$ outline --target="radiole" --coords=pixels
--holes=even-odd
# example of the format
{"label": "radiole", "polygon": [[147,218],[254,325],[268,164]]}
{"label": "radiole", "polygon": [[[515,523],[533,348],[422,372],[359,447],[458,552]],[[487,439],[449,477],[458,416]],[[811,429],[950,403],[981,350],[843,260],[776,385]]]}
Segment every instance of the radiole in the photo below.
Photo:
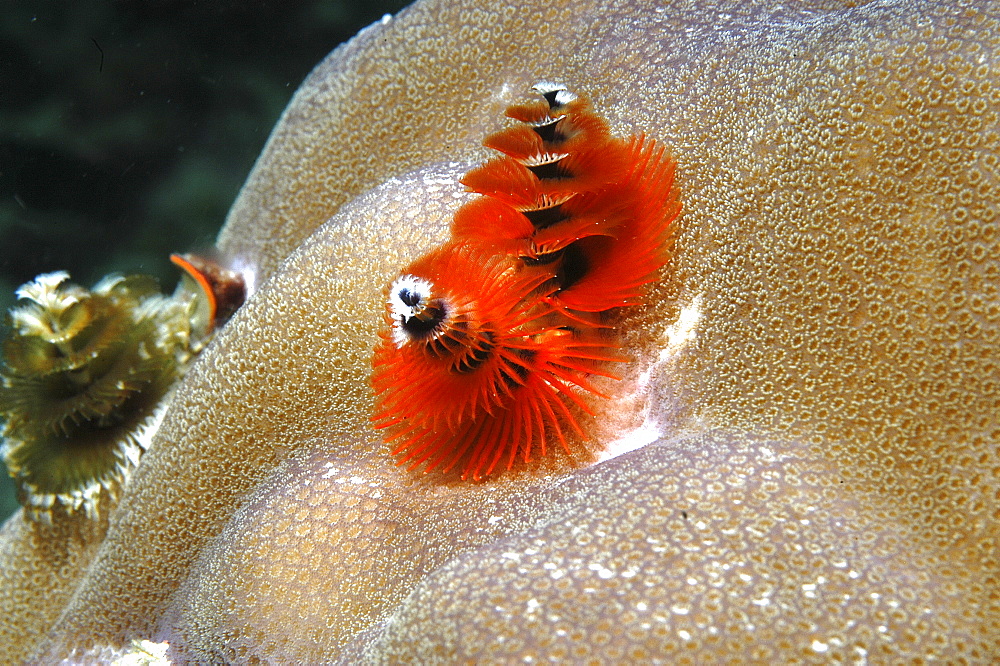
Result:
{"label": "radiole", "polygon": [[457,210],[449,241],[407,266],[387,289],[385,325],[374,352],[372,382],[378,400],[372,422],[385,432],[402,464],[431,469],[460,469],[463,477],[479,480],[501,466],[509,470],[518,460],[531,461],[534,451],[543,456],[552,437],[567,451],[571,437],[586,438],[578,416],[593,413],[586,396],[604,397],[589,380],[593,376],[615,377],[606,366],[623,359],[607,316],[615,309],[641,303],[645,289],[666,262],[668,229],[680,210],[672,160],[653,141],[643,137],[615,138],[585,100],[561,86],[542,82],[533,88],[542,99],[508,108],[507,115],[519,123],[488,137],[483,144],[503,154],[466,174],[461,183],[481,195]]}

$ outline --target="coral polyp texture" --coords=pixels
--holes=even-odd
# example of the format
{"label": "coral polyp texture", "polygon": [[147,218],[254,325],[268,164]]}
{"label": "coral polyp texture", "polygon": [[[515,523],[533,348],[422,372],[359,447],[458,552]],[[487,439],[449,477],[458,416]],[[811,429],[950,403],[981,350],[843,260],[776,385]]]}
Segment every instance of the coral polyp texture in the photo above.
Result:
{"label": "coral polyp texture", "polygon": [[44,515],[51,510],[97,512],[103,492],[114,499],[147,446],[164,407],[162,400],[196,350],[198,334],[192,335],[189,320],[196,300],[192,297],[173,300],[161,294],[156,280],[143,276],[109,276],[89,290],[68,282],[68,273],[43,274],[17,290],[20,303],[9,312],[12,333],[3,346],[3,366],[0,370],[0,418],[4,419],[2,455],[9,471],[20,486],[20,500],[32,515]]}
{"label": "coral polyp texture", "polygon": [[498,468],[510,470],[516,462],[546,455],[547,441],[556,441],[567,454],[572,452],[568,442],[584,436],[577,413],[593,414],[581,393],[606,397],[593,385],[592,376],[614,377],[604,366],[621,358],[610,317],[622,307],[641,303],[645,289],[666,261],[667,230],[680,210],[673,180],[674,164],[653,141],[614,139],[585,99],[557,84],[541,83],[532,88],[542,99],[509,107],[505,113],[521,123],[488,137],[484,144],[506,155],[468,172],[460,182],[481,196],[463,205],[455,214],[450,241],[407,266],[387,289],[385,324],[373,357],[373,384],[379,402],[372,420],[411,469],[461,466],[462,478],[480,479]]}
{"label": "coral polyp texture", "polygon": [[[107,520],[107,534],[82,533],[94,521],[54,519],[51,527],[16,516],[3,527],[0,548],[0,661],[42,663],[124,654],[139,642],[176,661],[215,663],[663,662],[668,663],[988,663],[1000,661],[1000,361],[1000,5],[996,2],[696,2],[665,5],[597,1],[484,3],[430,0],[372,26],[320,64],[296,95],[252,172],[218,240],[219,250],[253,265],[262,285],[193,364],[179,386],[152,443]],[[385,287],[415,260],[448,241],[456,211],[474,198],[459,180],[491,154],[482,144],[502,113],[539,79],[557,80],[586,93],[617,138],[642,133],[674,153],[685,212],[675,220],[669,263],[614,329],[623,357],[586,427],[602,459],[590,465],[562,467],[554,455],[474,483],[399,467],[372,423],[372,345],[384,323]]]}

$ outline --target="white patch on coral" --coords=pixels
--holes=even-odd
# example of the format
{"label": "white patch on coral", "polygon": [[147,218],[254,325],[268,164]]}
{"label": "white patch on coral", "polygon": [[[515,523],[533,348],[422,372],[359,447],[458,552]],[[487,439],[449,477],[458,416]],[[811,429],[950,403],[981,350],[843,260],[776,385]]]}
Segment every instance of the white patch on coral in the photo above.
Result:
{"label": "white patch on coral", "polygon": [[166,657],[169,646],[168,642],[157,643],[146,639],[139,640],[133,639],[130,645],[122,655],[111,662],[111,666],[165,666],[173,663]]}
{"label": "white patch on coral", "polygon": [[[663,346],[656,360],[640,374],[637,380],[635,392],[624,400],[636,400],[648,393],[654,377],[683,350],[697,338],[697,329],[702,317],[702,298],[699,294],[688,304],[682,307],[677,320],[665,330],[662,338]],[[599,457],[598,463],[611,459],[653,443],[664,435],[661,421],[653,411],[648,403],[643,411],[643,423],[636,428],[626,432],[618,438],[607,443]]]}
{"label": "white patch on coral", "polygon": [[245,299],[248,300],[254,294],[258,287],[257,282],[257,267],[251,261],[244,257],[238,256],[231,261],[230,269],[241,275],[244,282],[245,290]]}

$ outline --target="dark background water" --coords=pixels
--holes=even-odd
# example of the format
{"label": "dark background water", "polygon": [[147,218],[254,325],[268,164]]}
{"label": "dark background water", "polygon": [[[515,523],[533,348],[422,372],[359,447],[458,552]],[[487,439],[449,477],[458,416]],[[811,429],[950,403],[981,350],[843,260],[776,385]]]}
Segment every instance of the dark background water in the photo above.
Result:
{"label": "dark background water", "polygon": [[[319,1],[257,0],[208,2],[80,0],[49,2],[27,0],[7,3],[0,18],[0,312],[13,305],[15,288],[43,272],[68,269],[74,282],[89,286],[109,272],[141,272],[158,276],[166,291],[177,281],[168,254],[210,246],[230,206],[279,115],[302,80],[329,51],[368,24],[405,6],[405,0],[329,0]],[[17,507],[13,485],[4,470],[0,475],[0,521]]]}

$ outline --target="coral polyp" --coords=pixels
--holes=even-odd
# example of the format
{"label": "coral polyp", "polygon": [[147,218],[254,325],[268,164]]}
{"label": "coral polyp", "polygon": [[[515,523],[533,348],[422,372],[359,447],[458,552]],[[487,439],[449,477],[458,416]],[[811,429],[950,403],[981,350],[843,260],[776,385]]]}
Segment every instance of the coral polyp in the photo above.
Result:
{"label": "coral polyp", "polygon": [[19,304],[9,311],[11,334],[3,346],[3,366],[0,370],[0,418],[4,419],[2,457],[20,487],[19,499],[33,518],[45,518],[51,510],[83,511],[92,516],[98,513],[103,496],[115,497],[148,445],[151,434],[162,414],[165,395],[206,340],[200,332],[192,329],[192,316],[198,309],[200,295],[180,289],[173,297],[161,294],[155,279],[143,275],[105,277],[90,290],[69,282],[65,271],[43,274],[18,289]]}

